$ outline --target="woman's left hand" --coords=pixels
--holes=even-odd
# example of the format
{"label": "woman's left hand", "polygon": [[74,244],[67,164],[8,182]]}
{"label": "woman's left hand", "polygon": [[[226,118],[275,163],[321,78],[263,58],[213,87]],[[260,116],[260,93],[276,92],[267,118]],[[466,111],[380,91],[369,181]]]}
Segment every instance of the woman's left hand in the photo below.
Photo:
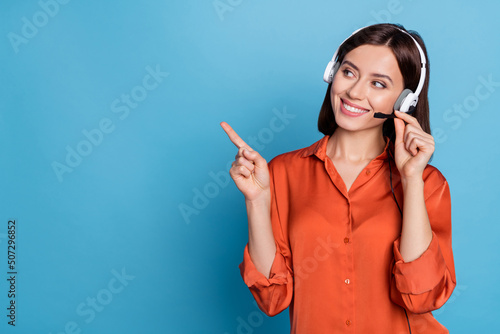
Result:
{"label": "woman's left hand", "polygon": [[433,136],[423,131],[416,118],[406,113],[395,111],[395,117],[394,122],[396,135],[395,146],[395,159],[396,165],[400,173],[402,179],[421,178],[424,170],[435,149],[435,145]]}

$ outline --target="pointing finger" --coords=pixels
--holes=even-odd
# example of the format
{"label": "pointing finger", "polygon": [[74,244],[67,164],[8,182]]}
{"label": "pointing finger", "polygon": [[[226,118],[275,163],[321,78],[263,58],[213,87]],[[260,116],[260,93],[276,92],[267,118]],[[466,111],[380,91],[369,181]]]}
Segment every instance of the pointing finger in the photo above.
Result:
{"label": "pointing finger", "polygon": [[220,124],[223,129],[226,133],[233,144],[238,148],[246,148],[251,151],[253,151],[253,149],[235,132],[229,124],[225,122],[221,122]]}

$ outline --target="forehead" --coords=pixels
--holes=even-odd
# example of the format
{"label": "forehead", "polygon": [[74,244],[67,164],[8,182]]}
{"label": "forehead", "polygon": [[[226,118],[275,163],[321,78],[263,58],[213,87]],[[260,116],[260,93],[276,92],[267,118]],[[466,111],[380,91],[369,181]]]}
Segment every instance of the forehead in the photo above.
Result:
{"label": "forehead", "polygon": [[348,60],[359,68],[360,72],[384,74],[389,76],[394,80],[403,80],[396,57],[389,47],[381,45],[374,45],[364,44],[352,50],[344,56],[344,61]]}

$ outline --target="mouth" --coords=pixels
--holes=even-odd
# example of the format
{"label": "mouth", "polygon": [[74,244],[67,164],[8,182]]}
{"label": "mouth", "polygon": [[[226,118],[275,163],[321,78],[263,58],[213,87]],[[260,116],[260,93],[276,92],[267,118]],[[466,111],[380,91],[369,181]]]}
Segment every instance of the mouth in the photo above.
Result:
{"label": "mouth", "polygon": [[353,104],[353,103],[340,99],[341,101],[341,109],[343,113],[348,115],[351,116],[359,116],[361,115],[369,112],[369,110]]}

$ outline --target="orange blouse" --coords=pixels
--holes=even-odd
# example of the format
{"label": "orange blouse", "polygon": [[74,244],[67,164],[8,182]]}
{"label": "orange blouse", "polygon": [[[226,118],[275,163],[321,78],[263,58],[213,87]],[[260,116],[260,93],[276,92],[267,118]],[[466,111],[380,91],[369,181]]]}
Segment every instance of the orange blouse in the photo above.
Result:
{"label": "orange blouse", "polygon": [[[386,149],[363,169],[348,191],[331,160],[326,155],[328,135],[309,147],[280,155],[269,162],[272,198],[271,209],[272,226],[277,249],[268,279],[254,267],[246,245],[243,261],[240,265],[241,274],[262,311],[271,317],[289,307],[291,326],[291,333],[305,334],[360,333],[409,333],[404,307],[407,311],[412,333],[449,333],[434,317],[431,311],[441,307],[451,295],[456,283],[451,237],[451,203],[448,183],[437,168],[427,164],[423,174],[425,203],[434,236],[427,250],[416,260],[405,263],[399,251],[399,245],[402,222],[400,213],[392,195],[389,176],[388,151],[392,146],[386,137]],[[398,170],[392,160],[391,164],[394,193],[402,209],[404,204],[403,191]]]}

